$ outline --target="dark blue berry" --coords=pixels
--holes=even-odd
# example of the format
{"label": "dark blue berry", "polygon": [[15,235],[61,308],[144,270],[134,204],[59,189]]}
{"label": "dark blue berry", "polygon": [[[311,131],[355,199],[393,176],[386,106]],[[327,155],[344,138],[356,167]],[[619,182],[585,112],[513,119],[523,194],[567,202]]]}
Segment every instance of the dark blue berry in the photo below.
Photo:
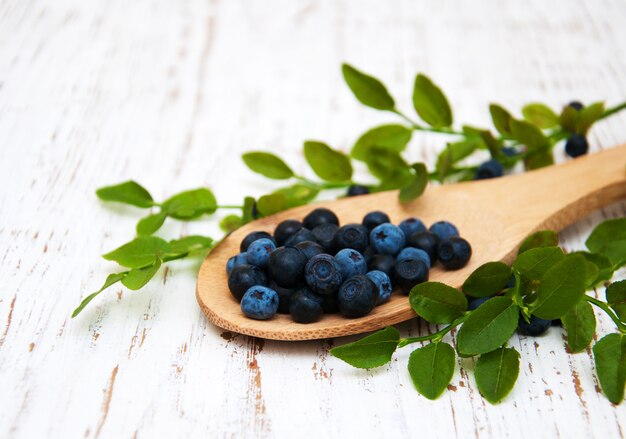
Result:
{"label": "dark blue berry", "polygon": [[385,223],[374,228],[370,233],[370,244],[377,253],[389,254],[395,256],[404,247],[406,239],[404,233],[399,227],[389,223]]}
{"label": "dark blue berry", "polygon": [[312,232],[315,237],[317,242],[324,248],[325,252],[329,253],[333,252],[332,242],[335,233],[339,228],[336,224],[325,223],[327,224],[322,224],[312,229]]}
{"label": "dark blue berry", "polygon": [[247,259],[247,255],[246,251],[231,257],[227,262],[226,269],[228,275],[229,275],[233,268],[240,265],[248,264]]}
{"label": "dark blue berry", "polygon": [[273,290],[264,286],[253,286],[244,293],[241,302],[241,309],[246,316],[253,319],[261,320],[265,320],[269,319],[275,315],[278,309],[279,301],[279,295]]}
{"label": "dark blue berry", "polygon": [[289,311],[293,320],[298,323],[310,323],[318,320],[323,314],[322,299],[307,288],[306,287],[299,290],[291,296]]}
{"label": "dark blue berry", "polygon": [[417,218],[412,217],[406,219],[401,222],[398,226],[404,233],[407,240],[415,233],[421,232],[425,232],[427,229],[423,222]]}
{"label": "dark blue berry", "polygon": [[247,290],[253,286],[267,286],[267,277],[264,271],[258,267],[251,265],[240,265],[233,268],[228,278],[228,285],[229,289],[235,298],[240,301]]}
{"label": "dark blue berry", "polygon": [[336,293],[331,295],[320,295],[322,302],[322,308],[324,313],[328,314],[335,313],[339,312],[337,301],[337,297]]}
{"label": "dark blue berry", "polygon": [[270,255],[276,248],[274,241],[267,238],[262,238],[257,240],[250,244],[248,248],[247,255],[247,259],[249,264],[257,266],[263,268],[267,267]]}
{"label": "dark blue berry", "polygon": [[458,269],[466,265],[470,258],[472,253],[471,246],[465,239],[458,237],[451,237],[441,241],[438,248],[438,257],[440,262],[448,269]]}
{"label": "dark blue berry", "polygon": [[311,241],[315,242],[316,240],[315,235],[308,229],[303,227],[296,232],[287,239],[284,244],[286,246],[295,246],[300,243],[306,241]]}
{"label": "dark blue berry", "polygon": [[543,319],[533,316],[530,317],[530,321],[528,323],[521,315],[518,324],[518,332],[521,334],[531,336],[538,336],[546,332],[551,325],[553,320],[547,320]]}
{"label": "dark blue berry", "polygon": [[396,259],[398,262],[405,259],[413,259],[420,260],[425,263],[428,269],[432,268],[431,267],[431,261],[429,256],[427,252],[421,249],[413,247],[406,247],[397,255]]}
{"label": "dark blue berry", "polygon": [[573,134],[566,142],[565,147],[565,151],[568,156],[575,158],[587,154],[589,146],[586,137],[582,135],[578,134]]}
{"label": "dark blue berry", "polygon": [[347,192],[347,196],[356,196],[369,194],[370,192],[368,188],[364,186],[360,185],[353,185],[349,187]]}
{"label": "dark blue berry", "polygon": [[272,236],[268,233],[264,231],[253,231],[248,234],[242,241],[240,245],[240,251],[243,252],[247,251],[248,248],[251,243],[259,239],[264,238],[271,239],[276,245],[276,242]]}
{"label": "dark blue berry", "polygon": [[584,104],[578,101],[573,101],[569,103],[568,106],[578,111],[582,110],[584,108]]}
{"label": "dark blue berry", "polygon": [[362,254],[354,249],[342,249],[335,255],[334,259],[342,275],[344,280],[356,275],[364,275],[367,271],[367,264]]}
{"label": "dark blue berry", "polygon": [[304,268],[307,262],[306,256],[298,249],[294,247],[280,247],[271,253],[268,266],[270,276],[278,284],[283,287],[292,288],[301,283],[304,279]]}
{"label": "dark blue berry", "polygon": [[310,241],[304,241],[295,245],[295,247],[302,251],[309,260],[314,256],[320,254],[325,253],[324,249],[321,245],[316,242]]}
{"label": "dark blue berry", "polygon": [[555,319],[551,321],[551,326],[562,326],[562,320],[560,319]]}
{"label": "dark blue berry", "polygon": [[371,279],[364,275],[358,275],[352,277],[344,282],[341,286],[337,295],[337,301],[340,312],[345,316],[351,318],[361,317],[368,314],[375,307],[378,295],[378,291],[377,287]]}
{"label": "dark blue berry", "polygon": [[372,271],[376,270],[381,271],[385,273],[389,276],[392,276],[396,260],[394,256],[383,254],[376,254],[371,257],[367,259],[368,267],[368,271]]}
{"label": "dark blue berry", "polygon": [[362,224],[370,231],[379,225],[385,223],[389,223],[390,219],[388,215],[381,211],[373,211],[366,214],[362,220]]}
{"label": "dark blue berry", "polygon": [[282,246],[290,237],[303,227],[302,222],[295,220],[285,220],[278,224],[274,232],[274,237],[278,246]]}
{"label": "dark blue berry", "polygon": [[285,314],[289,314],[289,304],[291,296],[296,292],[298,288],[286,288],[282,287],[272,280],[269,284],[269,288],[275,291],[279,295],[279,300],[278,313]]}
{"label": "dark blue berry", "polygon": [[310,230],[322,224],[332,224],[339,225],[339,220],[335,213],[328,209],[324,208],[317,208],[310,212],[303,220],[303,225]]}
{"label": "dark blue berry", "polygon": [[504,169],[501,163],[498,160],[492,159],[481,164],[478,168],[474,177],[475,180],[487,179],[500,177],[503,175]]}
{"label": "dark blue berry", "polygon": [[493,297],[482,297],[478,298],[472,297],[468,297],[468,310],[474,310],[484,303],[488,300],[492,298]]}
{"label": "dark blue berry", "polygon": [[397,262],[394,269],[394,284],[401,289],[404,294],[408,294],[413,287],[418,284],[427,281],[429,272],[425,263],[419,260],[411,259],[405,259],[405,260]]}
{"label": "dark blue berry", "polygon": [[391,295],[393,289],[391,281],[389,276],[385,273],[378,270],[368,271],[367,276],[374,282],[378,289],[378,295],[377,306],[388,301]]}
{"label": "dark blue berry", "polygon": [[503,147],[502,146],[501,151],[506,157],[513,157],[517,155],[518,153],[517,149],[513,147]]}
{"label": "dark blue berry", "polygon": [[341,227],[336,231],[333,240],[332,245],[335,253],[346,248],[351,248],[361,252],[365,251],[368,245],[368,230],[363,225],[357,224],[349,224]]}
{"label": "dark blue berry", "polygon": [[308,286],[316,293],[322,295],[331,295],[338,290],[343,280],[343,276],[340,268],[333,256],[326,254],[319,254],[311,258],[305,266],[305,279]]}
{"label": "dark blue berry", "polygon": [[438,236],[440,240],[455,236],[459,236],[459,232],[455,225],[447,221],[439,221],[432,224],[428,230]]}
{"label": "dark blue berry", "polygon": [[439,236],[431,232],[427,231],[428,232],[419,232],[414,234],[408,239],[407,244],[409,246],[424,250],[429,256],[432,265],[437,261],[437,250],[440,240]]}

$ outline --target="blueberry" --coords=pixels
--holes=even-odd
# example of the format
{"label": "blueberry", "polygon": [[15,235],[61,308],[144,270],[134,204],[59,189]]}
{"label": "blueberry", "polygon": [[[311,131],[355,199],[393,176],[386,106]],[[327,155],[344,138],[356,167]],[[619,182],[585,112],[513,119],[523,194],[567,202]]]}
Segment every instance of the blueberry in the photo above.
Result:
{"label": "blueberry", "polygon": [[389,300],[392,292],[392,284],[389,276],[385,273],[378,270],[368,271],[367,276],[374,282],[378,289],[378,297],[377,304],[379,305]]}
{"label": "blueberry", "polygon": [[335,255],[334,259],[342,275],[344,280],[356,275],[364,275],[367,271],[367,264],[362,254],[354,249],[342,249]]}
{"label": "blueberry", "polygon": [[474,180],[490,179],[491,178],[502,177],[504,169],[501,163],[498,160],[492,159],[481,164],[478,168],[474,177]]}
{"label": "blueberry", "polygon": [[418,284],[427,281],[429,272],[426,264],[422,261],[414,259],[406,259],[397,262],[394,268],[394,279],[395,285],[402,289],[404,294],[408,294],[413,287]]}
{"label": "blueberry", "polygon": [[584,107],[584,106],[581,102],[577,101],[573,101],[568,104],[569,107],[573,108],[578,111],[582,110]]}
{"label": "blueberry", "polygon": [[264,271],[258,267],[251,265],[240,265],[233,268],[228,278],[228,285],[229,289],[235,298],[240,301],[247,290],[253,286],[267,286],[267,277]]}
{"label": "blueberry", "polygon": [[263,268],[267,267],[269,261],[269,257],[271,253],[276,249],[275,243],[271,240],[267,238],[262,238],[257,240],[250,244],[248,248],[247,255],[247,259],[249,264],[257,266]]}
{"label": "blueberry", "polygon": [[440,240],[455,236],[459,236],[459,232],[455,225],[449,222],[445,221],[439,221],[432,224],[428,230],[438,236]]}
{"label": "blueberry", "polygon": [[351,248],[360,252],[365,251],[368,245],[368,232],[367,228],[359,224],[349,224],[341,227],[336,231],[333,237],[332,245],[335,253],[346,248]]}
{"label": "blueberry", "polygon": [[437,259],[437,250],[440,240],[439,236],[431,232],[427,231],[425,232],[419,232],[414,234],[408,239],[407,244],[409,246],[424,250],[429,256],[432,265]]}
{"label": "blueberry", "polygon": [[271,253],[268,266],[270,276],[280,286],[288,288],[293,288],[302,282],[304,278],[304,268],[307,262],[307,258],[299,249],[292,247],[280,247]]}
{"label": "blueberry", "polygon": [[331,295],[320,295],[322,302],[322,308],[324,313],[329,314],[335,313],[339,312],[339,308],[337,302],[337,297],[336,293]]}
{"label": "blueberry", "polygon": [[531,336],[538,336],[546,332],[551,325],[553,321],[543,319],[533,316],[530,317],[530,321],[528,322],[520,315],[518,326],[518,332],[521,334]]}
{"label": "blueberry", "polygon": [[412,217],[406,219],[401,222],[398,226],[404,233],[407,240],[411,236],[415,233],[421,232],[425,232],[427,229],[423,222],[417,218]]}
{"label": "blueberry", "polygon": [[392,276],[393,274],[394,267],[396,263],[396,258],[390,255],[382,254],[376,254],[371,257],[367,259],[368,267],[368,271],[372,271],[376,270],[381,271],[385,273],[389,276]]}
{"label": "blueberry", "polygon": [[291,296],[289,311],[293,320],[298,323],[310,323],[319,319],[323,314],[322,299],[307,288],[306,287],[299,290]]}
{"label": "blueberry", "polygon": [[324,249],[321,245],[316,242],[310,241],[302,241],[294,246],[303,252],[307,259],[311,259],[314,256],[320,254],[325,253]]}
{"label": "blueberry", "polygon": [[247,264],[247,252],[243,252],[239,254],[231,257],[227,262],[226,269],[228,275],[229,275],[233,268],[236,266]]}
{"label": "blueberry", "polygon": [[374,228],[370,233],[370,243],[373,249],[378,253],[388,254],[394,256],[404,247],[406,239],[404,233],[399,227],[389,223],[385,223]]}
{"label": "blueberry", "polygon": [[376,285],[371,279],[364,275],[358,275],[352,277],[344,282],[340,288],[337,297],[337,301],[340,312],[345,316],[350,318],[361,317],[368,314],[375,307],[378,295],[378,290]]}
{"label": "blueberry", "polygon": [[370,191],[367,187],[360,185],[352,185],[348,188],[347,195],[348,197],[354,196],[365,195],[370,193]]}
{"label": "blueberry", "polygon": [[451,237],[441,241],[438,247],[438,258],[445,268],[450,269],[458,269],[466,265],[470,258],[472,253],[471,245],[465,239],[458,237]]}
{"label": "blueberry", "polygon": [[513,157],[517,155],[518,154],[518,150],[516,148],[512,147],[503,147],[502,146],[501,151],[506,157]]}
{"label": "blueberry", "polygon": [[330,253],[333,251],[332,243],[335,232],[340,228],[336,224],[325,223],[327,224],[322,224],[312,229],[312,232],[315,237],[317,242],[324,248],[325,252]]}
{"label": "blueberry", "polygon": [[312,232],[308,229],[303,227],[296,232],[287,239],[284,244],[286,246],[295,246],[299,243],[306,241],[314,241],[315,243],[316,239]]}
{"label": "blueberry", "polygon": [[478,298],[472,297],[468,297],[468,306],[467,310],[474,310],[484,303],[488,300],[492,298],[493,297],[482,297]]}
{"label": "blueberry", "polygon": [[562,320],[560,319],[555,319],[551,321],[551,326],[562,326]]}
{"label": "blueberry", "polygon": [[265,320],[269,319],[275,315],[278,309],[279,303],[279,295],[273,290],[264,286],[251,286],[245,293],[241,301],[241,309],[246,316],[253,319],[261,320]]}
{"label": "blueberry", "polygon": [[279,295],[279,300],[278,313],[289,314],[289,305],[291,296],[297,291],[297,288],[286,288],[282,287],[272,280],[269,284],[269,288],[275,291]]}
{"label": "blueberry", "polygon": [[[323,295],[331,295],[337,291],[342,283],[343,277],[341,270],[334,257],[327,254],[319,254],[311,258],[305,266],[305,279],[308,286],[316,293]],[[345,251],[354,251],[352,250],[342,250]]]}
{"label": "blueberry", "polygon": [[282,246],[287,240],[291,236],[303,227],[302,222],[295,220],[285,220],[278,224],[274,232],[274,237],[278,246]]}
{"label": "blueberry", "polygon": [[322,224],[332,224],[339,225],[339,220],[335,213],[328,209],[324,208],[317,208],[304,217],[303,221],[303,225],[310,230]]}
{"label": "blueberry", "polygon": [[248,248],[251,243],[259,239],[264,238],[270,239],[276,243],[273,237],[268,233],[264,231],[253,231],[248,234],[242,241],[240,245],[240,251],[243,252],[247,251]]}
{"label": "blueberry", "polygon": [[431,267],[431,261],[429,256],[427,252],[421,249],[416,248],[412,247],[406,247],[397,255],[396,259],[398,262],[405,259],[412,259],[421,260],[426,265],[429,270]]}
{"label": "blueberry", "polygon": [[372,257],[376,255],[376,253],[372,247],[370,246],[369,246],[364,250],[366,251],[361,252],[364,257],[366,260],[367,261]]}
{"label": "blueberry", "polygon": [[370,231],[380,224],[387,223],[391,222],[389,216],[385,213],[381,211],[373,211],[366,214],[362,220],[362,224]]}
{"label": "blueberry", "polygon": [[565,150],[566,154],[574,158],[587,154],[589,146],[586,137],[582,135],[578,134],[574,134],[566,141]]}

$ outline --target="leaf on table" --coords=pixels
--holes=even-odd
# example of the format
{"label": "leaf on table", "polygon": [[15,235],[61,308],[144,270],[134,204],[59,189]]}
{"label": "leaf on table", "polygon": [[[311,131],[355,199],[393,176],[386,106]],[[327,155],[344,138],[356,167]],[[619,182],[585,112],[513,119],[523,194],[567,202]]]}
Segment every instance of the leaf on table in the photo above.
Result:
{"label": "leaf on table", "polygon": [[567,331],[567,339],[570,350],[574,353],[580,352],[586,349],[593,339],[596,327],[596,318],[592,306],[586,300],[582,299],[567,313],[561,318],[563,325]]}
{"label": "leaf on table", "polygon": [[388,327],[352,343],[336,347],[330,350],[330,354],[355,367],[368,369],[381,366],[389,362],[397,347],[400,337],[399,332],[393,327]]}
{"label": "leaf on table", "polygon": [[559,237],[557,232],[552,230],[542,230],[534,233],[528,236],[522,243],[519,249],[518,254],[522,253],[533,248],[544,247],[554,247],[558,246],[559,242]]}
{"label": "leaf on table", "polygon": [[536,247],[528,250],[518,255],[513,265],[513,268],[529,279],[532,280],[538,280],[542,278],[547,271],[566,257],[560,247]]}
{"label": "leaf on table", "polygon": [[491,352],[481,355],[476,364],[475,375],[477,386],[481,394],[492,404],[496,404],[502,401],[510,392],[514,386],[519,374],[520,355],[515,349],[502,347]]}
{"label": "leaf on table", "polygon": [[151,265],[155,262],[157,258],[163,259],[164,255],[171,252],[171,247],[168,242],[158,237],[152,236],[140,236],[131,241],[108,253],[102,256],[104,259],[114,261],[123,266],[129,268],[140,268]]}
{"label": "leaf on table", "polygon": [[446,97],[439,87],[432,82],[428,77],[422,74],[418,74],[415,79],[413,94],[413,104],[416,111],[421,119],[430,125],[437,128],[444,127],[449,127],[453,121],[452,111]]}
{"label": "leaf on table", "polygon": [[594,345],[593,350],[596,368],[596,372],[601,387],[606,396],[613,404],[620,404],[624,397],[624,390],[626,382],[626,337],[619,334],[608,334]]}
{"label": "leaf on table", "polygon": [[305,159],[316,174],[325,181],[334,182],[342,182],[349,181],[352,177],[353,170],[349,158],[344,154],[331,148],[327,145],[321,142],[311,141],[304,142],[304,151]]}
{"label": "leaf on table", "polygon": [[410,356],[408,364],[408,368],[411,378],[416,389],[422,395],[431,400],[437,399],[447,387],[453,376],[455,368],[455,353],[453,347],[446,343],[440,342],[434,342],[413,351]]}
{"label": "leaf on table", "polygon": [[342,70],[343,76],[348,86],[359,101],[363,104],[370,107],[381,110],[392,110],[395,106],[395,102],[383,84],[377,79],[362,72],[347,64],[342,64]]}
{"label": "leaf on table", "polygon": [[293,172],[287,164],[279,157],[273,154],[265,152],[249,152],[242,155],[242,158],[245,164],[253,171],[271,179],[288,179],[294,176]]}
{"label": "leaf on table", "polygon": [[485,297],[495,295],[503,289],[511,278],[512,274],[511,268],[507,265],[501,262],[489,262],[482,265],[472,272],[463,284],[462,289],[465,294],[475,297]]}
{"label": "leaf on table", "polygon": [[217,202],[212,192],[206,188],[200,188],[198,189],[185,191],[171,197],[162,204],[162,210],[168,214],[168,216],[181,220],[188,220],[197,218],[204,214],[211,214],[215,212],[217,208]]}
{"label": "leaf on table", "polygon": [[430,323],[437,324],[448,324],[462,316],[467,309],[468,303],[465,295],[458,290],[445,284],[438,282],[426,282],[417,285],[411,289],[409,300],[414,311],[420,316]]}
{"label": "leaf on table", "polygon": [[166,213],[162,211],[147,216],[143,218],[137,223],[136,227],[136,231],[138,235],[150,235],[154,233],[162,226],[165,221],[167,217]]}
{"label": "leaf on table", "polygon": [[396,124],[389,124],[376,127],[369,130],[359,137],[352,148],[351,155],[355,160],[366,161],[371,153],[371,148],[375,147],[387,149],[400,153],[404,150],[411,139],[412,135],[412,130],[402,125]]}
{"label": "leaf on table", "polygon": [[137,207],[146,208],[151,207],[155,204],[152,197],[148,191],[135,181],[130,180],[119,184],[100,188],[96,192],[97,196],[102,200],[107,201],[119,202],[136,206]]}

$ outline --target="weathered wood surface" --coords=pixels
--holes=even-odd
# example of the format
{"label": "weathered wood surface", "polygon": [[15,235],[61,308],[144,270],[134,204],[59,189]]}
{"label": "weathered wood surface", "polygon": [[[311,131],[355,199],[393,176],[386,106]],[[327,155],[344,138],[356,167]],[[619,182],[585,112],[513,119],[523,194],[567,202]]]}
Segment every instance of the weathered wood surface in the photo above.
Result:
{"label": "weathered wood surface", "polygon": [[[176,1],[35,2],[14,0],[0,2],[0,397],[0,437],[293,437],[329,435],[351,437],[624,437],[626,408],[611,405],[599,392],[590,353],[567,355],[561,329],[553,328],[541,339],[514,336],[510,343],[523,354],[520,378],[510,397],[499,406],[489,406],[480,397],[472,377],[473,361],[461,360],[449,391],[437,402],[426,401],[413,390],[406,368],[410,348],[402,350],[390,365],[374,371],[355,371],[327,354],[328,347],[353,338],[303,343],[266,342],[223,332],[207,322],[193,296],[199,261],[173,264],[139,294],[117,287],[102,295],[77,320],[68,315],[86,293],[96,289],[114,266],[96,257],[131,238],[140,213],[136,209],[103,205],[92,195],[95,187],[129,178],[139,179],[158,199],[185,188],[208,185],[223,203],[235,203],[245,194],[260,195],[274,186],[244,169],[238,154],[253,147],[276,150],[299,171],[307,172],[299,147],[305,138],[317,138],[346,149],[364,129],[394,118],[360,107],[340,80],[339,63],[346,60],[382,77],[407,111],[414,72],[421,70],[437,80],[452,99],[457,121],[488,124],[487,102],[497,101],[513,109],[530,100],[543,100],[556,108],[572,99],[618,101],[626,98],[626,7],[623,1],[432,2],[420,1]],[[626,141],[626,115],[621,114],[596,126],[590,136],[593,152]],[[567,249],[581,249],[583,238],[602,218],[626,214],[626,202],[593,214],[562,233]],[[431,163],[445,139],[434,136],[415,136],[408,155]],[[164,237],[196,232],[218,234],[214,223],[167,223]],[[400,326],[403,334],[425,333],[427,326],[414,321]],[[598,336],[612,330],[610,322],[600,316]]]}

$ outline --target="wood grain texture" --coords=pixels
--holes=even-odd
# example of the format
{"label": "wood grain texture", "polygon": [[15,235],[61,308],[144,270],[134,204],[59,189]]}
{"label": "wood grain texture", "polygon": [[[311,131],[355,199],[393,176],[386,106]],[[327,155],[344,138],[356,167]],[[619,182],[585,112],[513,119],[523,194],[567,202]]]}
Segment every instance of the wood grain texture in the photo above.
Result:
{"label": "wood grain texture", "polygon": [[[487,103],[496,101],[513,110],[530,101],[544,101],[555,109],[571,100],[619,102],[626,97],[626,9],[622,0],[488,1],[482,2],[403,0],[264,1],[236,0],[37,1],[0,0],[0,400],[0,437],[114,437],[298,437],[302,436],[487,438],[528,437],[623,437],[626,433],[626,408],[613,406],[599,392],[590,353],[567,355],[562,330],[554,327],[540,340],[515,335],[510,342],[522,355],[520,378],[510,397],[497,407],[481,400],[472,375],[473,360],[460,360],[449,391],[434,403],[415,393],[406,369],[410,349],[401,350],[389,365],[374,371],[358,371],[327,355],[328,348],[356,337],[296,343],[265,341],[221,331],[207,321],[193,295],[200,261],[172,263],[140,293],[116,287],[103,294],[76,320],[68,317],[81,298],[98,287],[115,265],[96,257],[132,238],[134,225],[145,211],[100,203],[93,194],[96,187],[134,177],[161,200],[176,191],[205,185],[213,189],[223,204],[238,203],[244,195],[261,195],[279,186],[247,171],[238,156],[250,149],[272,149],[301,173],[311,177],[300,151],[303,139],[320,139],[346,151],[362,131],[396,118],[360,106],[342,82],[339,66],[345,60],[383,79],[403,110],[410,112],[413,75],[420,70],[434,79],[449,95],[458,123],[489,125]],[[619,203],[595,212],[561,233],[568,250],[582,249],[584,237],[603,218],[626,215],[626,204]],[[626,142],[626,114],[620,114],[595,126],[589,136],[592,153]],[[416,134],[406,154],[409,160],[424,160],[432,166],[447,137]],[[195,232],[220,236],[214,221],[179,223],[168,221],[160,235],[171,238]],[[399,325],[402,336],[424,334],[437,329],[415,320]],[[596,336],[612,331],[612,323],[600,316]],[[362,167],[355,178],[366,179]],[[560,149],[557,161],[567,160]]]}

